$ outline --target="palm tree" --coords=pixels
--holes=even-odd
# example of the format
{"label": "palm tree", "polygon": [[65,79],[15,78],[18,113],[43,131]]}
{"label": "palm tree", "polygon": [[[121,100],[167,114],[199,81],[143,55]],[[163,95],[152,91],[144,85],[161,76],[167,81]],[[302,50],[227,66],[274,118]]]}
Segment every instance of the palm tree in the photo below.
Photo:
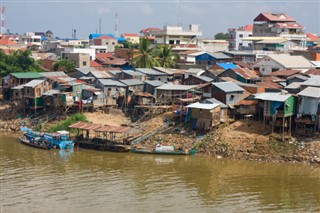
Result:
{"label": "palm tree", "polygon": [[176,61],[180,58],[179,57],[178,55],[173,53],[172,48],[171,46],[166,44],[167,45],[162,45],[158,46],[157,53],[157,59],[160,64],[161,67],[168,68],[173,68],[177,67]]}
{"label": "palm tree", "polygon": [[132,65],[136,68],[150,68],[154,67],[159,66],[159,64],[155,57],[154,52],[155,51],[154,48],[150,48],[150,43],[148,39],[144,37],[145,38],[140,39],[139,48],[139,55],[133,58],[130,63]]}

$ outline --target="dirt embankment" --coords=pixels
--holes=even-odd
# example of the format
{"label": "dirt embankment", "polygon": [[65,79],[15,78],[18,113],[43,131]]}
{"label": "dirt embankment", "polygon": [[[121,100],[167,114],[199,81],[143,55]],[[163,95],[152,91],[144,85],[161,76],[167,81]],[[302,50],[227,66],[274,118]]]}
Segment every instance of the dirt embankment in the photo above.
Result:
{"label": "dirt embankment", "polygon": [[[172,145],[185,148],[198,147],[197,155],[224,157],[224,158],[271,162],[293,162],[316,163],[320,163],[320,138],[318,134],[311,138],[297,139],[293,137],[276,134],[271,134],[271,130],[269,126],[265,126],[259,121],[248,121],[240,120],[229,124],[223,124],[218,128],[207,133],[202,137],[197,137],[195,132],[186,131],[178,125],[163,133],[158,133],[141,143],[142,146],[150,148],[154,147],[159,141],[164,145]],[[172,121],[173,117],[168,115],[162,115],[152,119],[145,124],[145,133],[153,131],[156,127],[161,125],[165,119]]]}

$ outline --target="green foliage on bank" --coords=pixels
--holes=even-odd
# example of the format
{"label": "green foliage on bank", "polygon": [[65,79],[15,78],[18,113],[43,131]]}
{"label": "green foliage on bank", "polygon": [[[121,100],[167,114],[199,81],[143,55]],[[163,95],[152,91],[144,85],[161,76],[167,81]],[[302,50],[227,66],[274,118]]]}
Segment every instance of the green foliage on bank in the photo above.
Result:
{"label": "green foliage on bank", "polygon": [[11,73],[28,72],[43,72],[38,61],[37,61],[31,57],[31,52],[30,50],[22,51],[24,50],[19,50],[15,51],[10,54],[5,54],[1,49],[0,51],[0,77],[3,77]]}
{"label": "green foliage on bank", "polygon": [[84,115],[80,113],[77,113],[66,119],[53,126],[49,129],[49,132],[55,132],[61,130],[67,130],[70,125],[79,121],[85,122],[89,122],[88,121]]}

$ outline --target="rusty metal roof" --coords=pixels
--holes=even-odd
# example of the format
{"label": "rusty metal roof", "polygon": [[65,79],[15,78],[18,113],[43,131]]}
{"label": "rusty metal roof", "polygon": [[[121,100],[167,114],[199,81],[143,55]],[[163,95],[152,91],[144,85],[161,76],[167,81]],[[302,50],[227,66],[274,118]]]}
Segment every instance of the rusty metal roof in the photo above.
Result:
{"label": "rusty metal roof", "polygon": [[75,123],[69,126],[69,128],[81,129],[88,130],[94,130],[99,128],[103,126],[101,124],[97,124],[82,122],[78,122],[76,123]]}

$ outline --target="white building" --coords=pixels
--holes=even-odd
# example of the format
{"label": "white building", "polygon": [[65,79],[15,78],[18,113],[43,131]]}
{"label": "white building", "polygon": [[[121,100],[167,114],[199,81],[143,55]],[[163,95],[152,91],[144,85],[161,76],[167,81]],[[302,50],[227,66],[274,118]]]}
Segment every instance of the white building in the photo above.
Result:
{"label": "white building", "polygon": [[167,44],[179,46],[185,46],[191,44],[197,44],[197,39],[196,41],[197,36],[201,36],[203,34],[202,33],[199,29],[199,25],[191,24],[190,24],[188,29],[183,29],[183,27],[181,26],[164,26],[163,30],[153,32],[155,37],[154,43],[159,44]]}
{"label": "white building", "polygon": [[244,38],[251,37],[253,32],[253,25],[248,25],[241,27],[237,28],[233,28],[228,30],[229,34],[229,50],[247,50],[252,48],[252,41],[243,41],[242,39]]}
{"label": "white building", "polygon": [[28,32],[24,33],[20,38],[21,40],[24,44],[29,45],[27,44],[35,45],[39,47],[41,47],[42,43],[41,45],[41,36],[39,35],[35,35],[35,33],[33,32]]}

